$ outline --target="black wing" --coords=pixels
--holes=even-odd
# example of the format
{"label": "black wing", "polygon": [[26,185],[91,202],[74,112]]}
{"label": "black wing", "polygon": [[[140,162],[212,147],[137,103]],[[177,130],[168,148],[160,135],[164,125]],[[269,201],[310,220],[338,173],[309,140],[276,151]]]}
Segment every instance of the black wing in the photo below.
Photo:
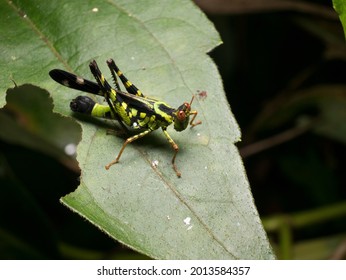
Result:
{"label": "black wing", "polygon": [[85,92],[88,92],[93,94],[102,95],[99,85],[96,83],[77,76],[73,74],[63,70],[58,69],[54,69],[49,72],[50,77],[57,82],[67,87],[71,88]]}
{"label": "black wing", "polygon": [[125,102],[128,106],[129,107],[134,108],[140,111],[148,112],[152,111],[154,106],[155,100],[145,97],[137,96],[130,93],[125,92],[116,90],[116,98],[118,102]]}

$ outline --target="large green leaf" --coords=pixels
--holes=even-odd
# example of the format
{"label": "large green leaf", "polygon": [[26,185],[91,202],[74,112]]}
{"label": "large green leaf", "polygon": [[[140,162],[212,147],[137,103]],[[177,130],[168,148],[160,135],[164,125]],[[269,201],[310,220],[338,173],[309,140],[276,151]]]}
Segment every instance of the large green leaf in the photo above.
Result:
{"label": "large green leaf", "polygon": [[339,15],[340,20],[343,26],[344,32],[346,38],[346,2],[343,0],[333,0],[333,4],[334,8]]}
{"label": "large green leaf", "polygon": [[[81,183],[76,191],[61,199],[64,204],[87,219],[112,237],[129,246],[154,258],[215,259],[270,259],[274,257],[254,205],[242,162],[234,143],[240,140],[240,133],[224,95],[221,81],[216,67],[206,53],[222,42],[219,36],[203,13],[189,1],[160,1],[98,0],[85,2],[77,1],[17,1],[0,2],[2,32],[0,45],[1,51],[1,94],[12,84],[11,78],[17,83],[30,82],[49,89],[53,96],[56,111],[70,116],[69,101],[79,93],[54,83],[47,74],[51,68],[63,68],[88,78],[92,76],[88,71],[88,62],[92,59],[97,59],[102,70],[106,70],[104,61],[112,56],[131,81],[139,87],[144,94],[161,99],[174,106],[178,106],[199,90],[207,92],[206,98],[197,99],[193,106],[203,124],[179,133],[170,128],[169,132],[180,148],[176,161],[183,178],[177,178],[171,166],[172,150],[161,131],[157,131],[143,139],[128,146],[119,163],[106,172],[104,165],[113,159],[123,144],[124,139],[107,134],[107,128],[114,127],[112,123],[96,122],[89,120],[80,121],[83,131],[82,140],[78,147],[78,160],[82,170]],[[5,97],[1,95],[0,103],[4,103]]]}

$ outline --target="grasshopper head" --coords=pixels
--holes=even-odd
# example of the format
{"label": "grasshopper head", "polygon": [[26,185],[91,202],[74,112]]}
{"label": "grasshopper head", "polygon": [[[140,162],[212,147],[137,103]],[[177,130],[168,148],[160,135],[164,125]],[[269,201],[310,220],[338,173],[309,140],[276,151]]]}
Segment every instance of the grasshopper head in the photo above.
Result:
{"label": "grasshopper head", "polygon": [[180,106],[178,108],[174,113],[174,129],[177,131],[181,131],[185,130],[188,125],[191,111],[191,105],[194,98],[194,96],[193,96],[190,103],[185,102]]}

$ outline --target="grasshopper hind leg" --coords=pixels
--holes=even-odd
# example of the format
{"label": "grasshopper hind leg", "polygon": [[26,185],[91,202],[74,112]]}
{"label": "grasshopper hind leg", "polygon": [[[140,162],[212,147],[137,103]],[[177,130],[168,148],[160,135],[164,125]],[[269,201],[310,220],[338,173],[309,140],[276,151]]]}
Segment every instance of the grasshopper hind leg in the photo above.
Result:
{"label": "grasshopper hind leg", "polygon": [[127,138],[117,156],[115,160],[112,161],[105,166],[106,171],[107,170],[113,165],[119,162],[121,156],[127,145],[131,143],[136,140],[145,136],[153,130],[149,129],[142,132],[131,137]]}
{"label": "grasshopper hind leg", "polygon": [[109,59],[108,61],[107,59],[107,64],[111,72],[115,85],[119,91],[120,89],[119,85],[117,81],[117,76],[118,76],[126,89],[126,90],[128,93],[142,97],[144,97],[143,93],[131,82],[126,78],[115,63],[113,59]]}

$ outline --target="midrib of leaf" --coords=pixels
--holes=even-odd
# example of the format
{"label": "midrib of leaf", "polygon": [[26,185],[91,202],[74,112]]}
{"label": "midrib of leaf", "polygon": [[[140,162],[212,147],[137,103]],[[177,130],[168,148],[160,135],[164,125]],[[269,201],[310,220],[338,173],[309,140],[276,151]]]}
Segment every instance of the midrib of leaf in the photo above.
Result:
{"label": "midrib of leaf", "polygon": [[37,35],[42,41],[44,41],[47,46],[57,58],[59,61],[63,63],[67,70],[72,72],[73,70],[72,69],[67,62],[66,62],[55,48],[52,43],[48,38],[34,23],[29,16],[28,18],[25,13],[11,1],[7,1],[8,5],[14,9],[19,16],[24,18],[30,27]]}
{"label": "midrib of leaf", "polygon": [[196,218],[199,222],[201,224],[202,224],[206,231],[211,237],[213,239],[227,252],[228,252],[233,258],[238,259],[233,253],[229,251],[225,245],[214,235],[212,231],[202,219],[183,197],[174,187],[174,186],[169,183],[162,175],[158,170],[158,169],[153,168],[151,164],[150,163],[149,159],[145,158],[148,162],[154,171],[165,185],[169,188],[174,195],[178,198],[180,202],[186,206]]}
{"label": "midrib of leaf", "polygon": [[[153,167],[147,155],[140,149],[136,147],[134,147],[141,156],[142,156],[153,171],[161,181],[173,194],[196,218],[199,223],[203,226],[205,230],[211,238],[215,240],[223,249],[235,259],[240,259],[239,257],[235,257],[237,256],[229,250],[225,245],[213,232],[207,225],[200,216],[190,204],[184,198],[177,190],[174,186],[167,181],[162,174],[158,169]],[[94,138],[99,128],[97,128],[93,134],[93,138]],[[89,155],[91,145],[89,145],[87,154]],[[64,204],[67,205],[71,210],[76,211],[72,208],[68,205],[68,204]],[[89,184],[85,183],[83,184],[86,186]],[[98,208],[100,209],[105,213],[102,209],[103,208]],[[81,180],[83,180],[83,177],[81,177]],[[106,230],[104,229],[100,229],[104,231]],[[92,139],[91,142],[93,141]]]}

